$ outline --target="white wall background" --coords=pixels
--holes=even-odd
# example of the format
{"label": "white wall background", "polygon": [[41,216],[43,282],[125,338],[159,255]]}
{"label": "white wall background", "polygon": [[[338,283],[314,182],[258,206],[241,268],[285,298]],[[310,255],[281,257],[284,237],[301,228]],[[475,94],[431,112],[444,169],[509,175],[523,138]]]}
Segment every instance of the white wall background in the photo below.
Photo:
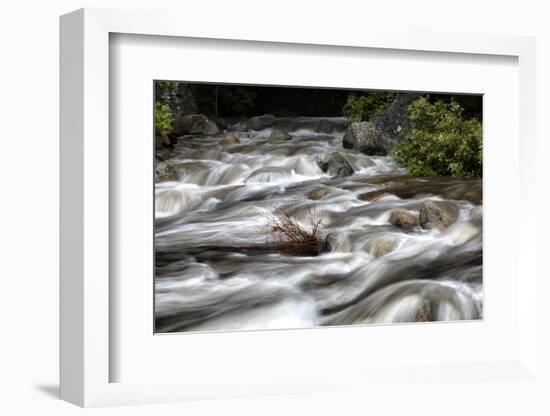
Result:
{"label": "white wall background", "polygon": [[[531,35],[537,35],[538,63],[538,92],[539,172],[536,178],[540,193],[538,210],[540,214],[539,245],[548,231],[544,208],[548,203],[549,176],[545,167],[549,146],[550,131],[546,119],[550,114],[550,105],[546,99],[550,89],[550,32],[545,1],[468,0],[452,1],[401,0],[351,1],[240,1],[102,0],[75,1],[65,0],[13,0],[4,2],[0,10],[0,83],[1,152],[0,161],[2,196],[0,203],[0,311],[2,335],[0,343],[0,413],[5,415],[34,414],[70,415],[80,413],[81,409],[57,400],[58,364],[58,69],[58,16],[81,7],[101,7],[178,10],[188,14],[189,19],[204,18],[207,25],[209,15],[216,13],[235,21],[237,31],[245,31],[247,22],[276,21],[284,31],[287,25],[300,25],[307,31],[307,21],[326,22],[327,31],[337,31],[340,26],[380,24],[385,21],[400,22],[406,27],[430,27],[434,29]],[[344,395],[293,397],[92,410],[96,414],[106,415],[177,414],[199,415],[362,414],[435,414],[456,415],[471,414],[528,415],[547,414],[549,407],[541,392],[504,384],[478,386],[466,395],[453,395],[453,386],[434,386],[430,391],[403,393],[396,397],[388,386],[388,395],[372,397],[367,390],[362,398]],[[545,341],[539,358],[548,371],[548,333],[540,332]],[[539,320],[549,322],[549,307],[539,301]],[[539,293],[548,293],[549,283],[538,287]],[[550,274],[541,259],[539,265],[550,280]]]}

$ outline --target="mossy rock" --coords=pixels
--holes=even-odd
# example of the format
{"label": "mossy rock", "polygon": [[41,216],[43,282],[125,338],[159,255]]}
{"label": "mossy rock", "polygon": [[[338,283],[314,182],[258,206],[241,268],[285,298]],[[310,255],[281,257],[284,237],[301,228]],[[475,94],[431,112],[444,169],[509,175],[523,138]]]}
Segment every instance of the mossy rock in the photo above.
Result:
{"label": "mossy rock", "polygon": [[219,141],[220,146],[221,145],[228,145],[239,144],[240,142],[240,138],[234,135],[228,135],[224,137]]}
{"label": "mossy rock", "polygon": [[170,161],[161,161],[156,163],[155,170],[155,182],[175,181],[179,180],[178,179],[178,174],[176,170],[173,166]]}

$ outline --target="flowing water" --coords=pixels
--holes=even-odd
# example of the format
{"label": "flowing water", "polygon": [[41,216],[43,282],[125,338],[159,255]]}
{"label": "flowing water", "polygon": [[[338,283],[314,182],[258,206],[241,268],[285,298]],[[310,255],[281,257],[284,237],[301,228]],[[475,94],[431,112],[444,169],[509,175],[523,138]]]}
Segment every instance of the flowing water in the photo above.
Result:
{"label": "flowing water", "polygon": [[[321,134],[301,127],[291,132],[292,140],[269,140],[271,130],[239,133],[241,144],[219,145],[220,136],[179,139],[170,159],[180,174],[180,181],[156,184],[155,290],[156,332],[289,328],[336,325],[482,319],[482,209],[478,195],[480,181],[461,181],[441,178],[415,179],[406,176],[406,171],[398,168],[390,157],[370,157],[342,147],[342,133]],[[322,215],[322,236],[332,236],[329,250],[312,257],[290,255],[278,252],[269,243],[269,219],[283,213],[293,216],[307,229],[312,210]],[[459,208],[459,219],[446,230],[414,228],[406,231],[390,224],[390,212],[396,208],[417,211],[426,199],[451,199]],[[355,175],[333,179],[321,170],[317,160],[325,160],[335,151],[342,153],[355,169]],[[357,198],[364,193],[381,189],[389,189],[379,199],[369,202]],[[311,200],[305,195],[321,186],[329,192],[319,200]]]}

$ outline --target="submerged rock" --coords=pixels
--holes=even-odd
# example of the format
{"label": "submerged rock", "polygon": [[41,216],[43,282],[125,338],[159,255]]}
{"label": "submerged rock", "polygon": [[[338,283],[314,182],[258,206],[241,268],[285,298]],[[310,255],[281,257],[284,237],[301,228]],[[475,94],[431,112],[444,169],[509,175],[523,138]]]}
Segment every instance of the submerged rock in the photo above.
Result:
{"label": "submerged rock", "polygon": [[375,190],[377,191],[373,191],[362,194],[358,196],[358,199],[368,202],[374,202],[384,197],[392,195],[384,190]]}
{"label": "submerged rock", "polygon": [[419,224],[418,216],[410,211],[402,209],[396,209],[391,212],[389,220],[391,224],[404,229],[409,229]]}
{"label": "submerged rock", "polygon": [[176,170],[173,166],[169,161],[160,161],[156,163],[155,170],[155,182],[172,181],[176,181],[178,178],[178,174]]}
{"label": "submerged rock", "polygon": [[272,140],[290,140],[293,138],[288,133],[280,129],[274,128],[271,133],[269,139]]}
{"label": "submerged rock", "polygon": [[275,116],[271,114],[265,114],[260,116],[256,116],[249,119],[248,124],[248,128],[254,130],[258,131],[267,128],[272,127],[275,122]]}
{"label": "submerged rock", "polygon": [[451,225],[457,221],[459,212],[458,208],[454,203],[447,201],[441,201],[429,200],[424,202],[420,210],[419,221],[420,225],[424,228],[429,229],[437,228],[438,229],[444,229]]}
{"label": "submerged rock", "polygon": [[330,175],[334,177],[344,177],[353,175],[355,171],[349,162],[345,158],[342,154],[338,152],[334,152],[327,161],[322,163],[321,169],[326,172]]}
{"label": "submerged rock", "polygon": [[368,249],[369,253],[375,257],[380,257],[393,251],[395,247],[395,242],[391,240],[382,239],[378,239],[373,241],[368,245]]}
{"label": "submerged rock", "polygon": [[219,144],[224,145],[240,144],[240,138],[234,135],[228,135],[224,137],[219,141]]}
{"label": "submerged rock", "polygon": [[322,198],[328,194],[329,192],[328,188],[324,187],[320,187],[314,189],[307,193],[307,197],[312,200],[318,200]]}
{"label": "submerged rock", "polygon": [[202,114],[192,114],[190,115],[186,115],[178,119],[174,123],[174,131],[177,135],[190,134],[211,135],[218,134],[220,131],[216,124],[206,116]]}

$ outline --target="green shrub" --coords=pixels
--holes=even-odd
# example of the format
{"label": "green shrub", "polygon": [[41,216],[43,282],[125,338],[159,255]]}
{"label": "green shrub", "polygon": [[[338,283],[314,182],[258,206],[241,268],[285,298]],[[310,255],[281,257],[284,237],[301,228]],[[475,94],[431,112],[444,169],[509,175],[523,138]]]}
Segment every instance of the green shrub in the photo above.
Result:
{"label": "green shrub", "polygon": [[155,130],[158,135],[164,136],[169,134],[172,132],[173,128],[174,117],[173,116],[169,106],[166,104],[162,104],[159,102],[155,102]]}
{"label": "green shrub", "polygon": [[409,107],[409,115],[412,125],[412,140],[398,143],[394,150],[394,155],[397,162],[408,169],[410,174],[416,176],[429,176],[482,177],[482,126],[480,121],[474,118],[468,120],[464,119],[462,106],[453,101],[449,102],[437,101],[431,104],[426,97],[421,97],[413,102]]}
{"label": "green shrub", "polygon": [[344,116],[354,121],[368,121],[375,115],[387,109],[394,99],[396,93],[377,91],[366,92],[366,95],[349,95],[347,101],[342,110]]}
{"label": "green shrub", "polygon": [[156,81],[155,83],[156,99],[162,101],[171,95],[177,94],[178,84],[180,83],[173,81]]}

